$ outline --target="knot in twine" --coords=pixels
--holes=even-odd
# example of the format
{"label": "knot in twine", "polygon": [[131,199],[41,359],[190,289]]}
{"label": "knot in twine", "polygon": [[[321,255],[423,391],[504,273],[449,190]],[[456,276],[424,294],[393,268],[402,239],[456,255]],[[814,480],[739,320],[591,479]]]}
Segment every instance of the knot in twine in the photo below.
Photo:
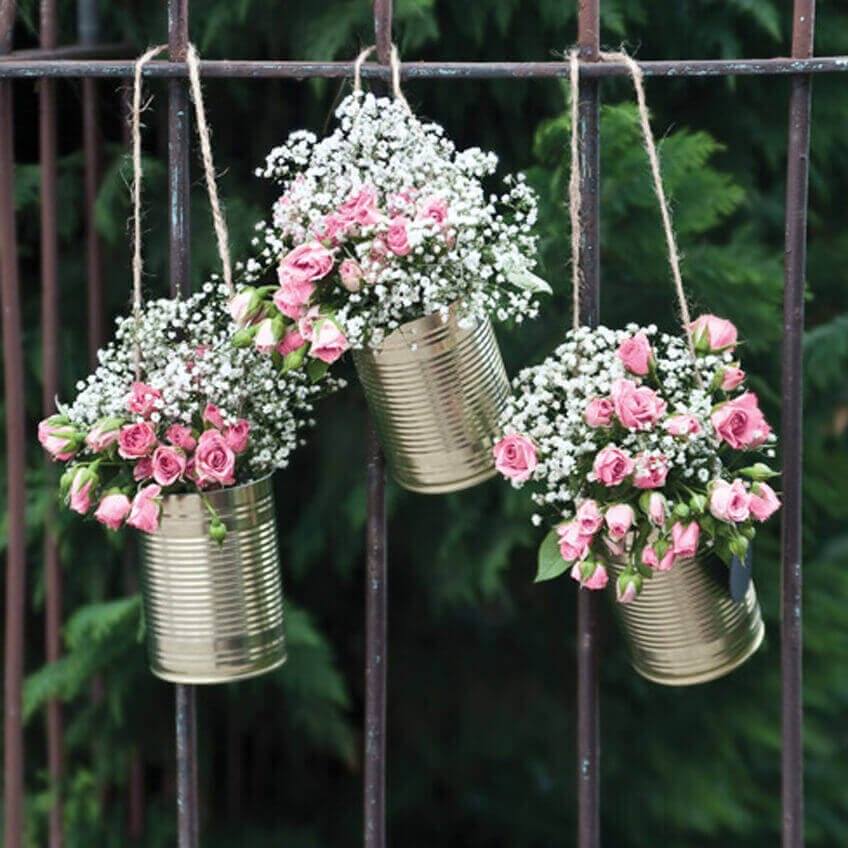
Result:
{"label": "knot in twine", "polygon": [[[411,114],[412,110],[401,90],[400,82],[401,72],[401,65],[396,45],[391,45],[390,59],[392,90],[394,98],[402,103],[406,110]],[[354,77],[354,94],[363,94],[361,72],[365,59],[376,50],[376,45],[371,45],[360,52],[353,65]]]}
{"label": "knot in twine", "polygon": [[[700,371],[691,327],[692,321],[684,290],[680,268],[680,260],[669,209],[663,186],[659,159],[649,118],[644,89],[644,73],[635,60],[624,51],[610,52],[601,51],[598,55],[601,61],[620,62],[626,65],[632,80],[636,96],[644,147],[648,157],[652,176],[654,191],[658,200],[668,255],[684,329],[694,368],[697,385],[703,391],[704,385]],[[575,49],[569,52],[571,108],[571,167],[569,183],[569,206],[571,230],[573,304],[573,329],[579,328],[580,288],[580,271],[579,267],[581,234],[580,226],[581,188],[579,165],[580,139],[578,129],[579,64],[578,51]]]}
{"label": "knot in twine", "polygon": [[[134,67],[134,83],[131,124],[133,176],[131,191],[133,207],[133,250],[132,265],[133,287],[133,313],[135,321],[136,337],[135,365],[136,381],[140,378],[141,365],[139,332],[142,304],[142,288],[143,268],[141,248],[141,201],[142,167],[141,141],[142,83],[143,67],[168,46],[159,45],[149,49],[136,60]],[[207,191],[211,208],[219,256],[222,265],[223,279],[229,293],[234,296],[235,289],[233,284],[228,232],[225,219],[219,201],[210,137],[211,133],[207,122],[199,73],[199,59],[195,46],[189,43],[186,57],[191,93],[194,105]]]}

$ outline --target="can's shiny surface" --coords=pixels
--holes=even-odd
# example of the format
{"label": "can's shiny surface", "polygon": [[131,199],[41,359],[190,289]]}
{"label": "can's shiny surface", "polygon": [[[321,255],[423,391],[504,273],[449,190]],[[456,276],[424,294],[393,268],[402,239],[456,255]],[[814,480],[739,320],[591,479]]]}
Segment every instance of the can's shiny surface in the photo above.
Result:
{"label": "can's shiny surface", "polygon": [[[677,560],[670,571],[657,573],[645,580],[643,590],[637,599],[628,604],[615,603],[616,612],[627,640],[632,663],[637,672],[648,679],[664,685],[683,686],[711,681],[727,674],[745,662],[761,646],[765,630],[753,581],[749,585],[742,601],[734,602],[727,588],[727,569],[717,559],[696,557]],[[623,569],[623,562],[612,562],[609,585],[615,593],[615,578]]]}
{"label": "can's shiny surface", "polygon": [[198,494],[171,495],[164,498],[159,529],[154,533],[141,533],[143,596],[150,666],[153,674],[170,681],[182,683],[222,683],[252,677],[278,667],[286,660],[283,615],[283,600],[271,477],[249,484],[206,494],[228,531],[221,547],[208,537],[211,517]]}
{"label": "can's shiny surface", "polygon": [[439,313],[407,323],[388,335],[380,347],[353,351],[354,361],[394,478],[401,486],[416,492],[437,494],[466,489],[495,475],[492,449],[498,421],[509,396],[510,387],[494,331],[488,317],[463,317],[454,309],[445,321]]}

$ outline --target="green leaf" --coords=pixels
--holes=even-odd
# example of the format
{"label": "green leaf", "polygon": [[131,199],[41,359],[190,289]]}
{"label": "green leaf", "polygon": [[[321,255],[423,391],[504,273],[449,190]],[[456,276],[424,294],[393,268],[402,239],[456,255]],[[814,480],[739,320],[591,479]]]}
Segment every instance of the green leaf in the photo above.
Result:
{"label": "green leaf", "polygon": [[[283,371],[286,372],[297,368],[301,366],[304,360],[306,353],[307,345],[305,344],[299,348],[286,354],[283,365]],[[315,361],[320,362],[320,360],[312,360]]]}
{"label": "green leaf", "polygon": [[553,529],[547,535],[539,547],[538,556],[538,571],[534,582],[540,582],[556,578],[566,571],[570,565],[563,558],[560,552],[557,530]]}
{"label": "green leaf", "polygon": [[329,364],[317,359],[310,359],[306,367],[307,374],[312,382],[315,383],[322,379],[329,369]]}
{"label": "green leaf", "polygon": [[505,275],[508,282],[513,285],[524,290],[535,293],[542,292],[546,294],[552,294],[552,287],[544,280],[530,271],[522,268],[509,271]]}

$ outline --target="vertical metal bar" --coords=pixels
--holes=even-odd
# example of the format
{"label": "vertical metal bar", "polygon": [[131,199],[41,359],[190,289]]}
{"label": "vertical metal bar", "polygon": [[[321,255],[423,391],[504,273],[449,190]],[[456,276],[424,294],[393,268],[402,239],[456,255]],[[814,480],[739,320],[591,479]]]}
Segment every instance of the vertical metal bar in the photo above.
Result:
{"label": "vertical metal bar", "polygon": [[[39,138],[41,189],[40,203],[42,304],[41,311],[43,389],[42,406],[45,417],[55,412],[55,398],[58,393],[58,342],[59,330],[58,311],[57,148],[56,99],[56,79],[43,79],[39,86]],[[47,662],[56,662],[61,656],[62,591],[62,568],[52,526],[53,512],[50,508],[45,517],[44,551],[45,561],[45,641]],[[52,697],[47,704],[48,773],[55,794],[49,817],[49,848],[62,848],[62,783],[64,775],[63,722],[61,702]],[[55,0],[43,0],[40,6],[40,46],[48,50],[56,47],[58,25]]]}
{"label": "vertical metal bar", "polygon": [[[13,106],[11,81],[0,81],[0,294],[2,298],[3,359],[6,432],[8,538],[6,556],[4,703],[4,848],[23,848],[24,745],[21,709],[21,692],[24,661],[25,559],[24,507],[26,438],[25,433],[24,373],[21,324],[14,189]],[[0,56],[10,51],[16,4],[13,0],[0,0]]]}
{"label": "vertical metal bar", "polygon": [[[189,166],[190,134],[187,81],[174,79],[168,82],[169,128],[168,143],[170,218],[170,256],[171,290],[173,296],[187,296],[190,291],[190,170]],[[196,708],[196,691],[194,686],[177,684],[175,688],[176,718],[178,832],[178,848],[198,848],[199,838]],[[173,61],[185,61],[188,44],[188,0],[168,0],[168,28],[169,58]]]}
{"label": "vertical metal bar", "polygon": [[[598,625],[598,599],[595,593],[582,588],[577,591],[577,743],[578,848],[600,848],[600,802],[599,779],[600,765],[598,655],[597,637]],[[581,139],[580,170],[582,204],[581,209],[581,323],[594,326],[598,323],[600,289],[599,248],[599,79],[581,79],[579,89],[579,131]],[[600,25],[599,14],[600,0],[579,0],[578,21],[578,44],[582,61],[592,61],[598,58]]]}
{"label": "vertical metal bar", "polygon": [[[789,112],[786,202],[782,395],[783,416],[782,435],[783,444],[782,583],[781,659],[782,671],[782,848],[802,848],[804,841],[803,815],[802,666],[802,414],[803,395],[802,368],[810,130],[811,76],[792,77]],[[792,58],[808,58],[813,56],[815,0],[794,0]]]}
{"label": "vertical metal bar", "polygon": [[[369,416],[367,442],[367,516],[366,539],[366,628],[363,815],[363,841],[365,848],[386,848],[386,727],[388,586],[386,508],[385,500],[386,472],[385,458],[372,421]],[[373,0],[373,15],[378,62],[389,64],[391,54],[392,0]]]}
{"label": "vertical metal bar", "polygon": [[[82,94],[85,200],[88,342],[89,364],[93,369],[97,363],[96,355],[104,340],[104,311],[103,298],[104,290],[101,260],[101,247],[96,225],[95,208],[100,179],[100,145],[97,82],[94,78],[83,78],[82,83]],[[77,26],[79,43],[88,46],[96,44],[99,38],[98,0],[79,0]]]}
{"label": "vertical metal bar", "polygon": [[[168,80],[168,130],[170,221],[171,246],[170,251],[171,294],[187,296],[190,290],[190,220],[189,216],[190,170],[189,160],[190,150],[190,119],[187,82],[181,79]],[[168,0],[168,30],[169,58],[173,61],[185,62],[188,44],[188,0]]]}

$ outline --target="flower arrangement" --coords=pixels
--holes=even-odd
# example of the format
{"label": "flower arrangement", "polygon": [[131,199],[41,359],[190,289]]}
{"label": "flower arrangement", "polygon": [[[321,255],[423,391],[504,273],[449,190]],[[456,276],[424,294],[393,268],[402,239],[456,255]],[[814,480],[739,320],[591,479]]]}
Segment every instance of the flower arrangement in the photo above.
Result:
{"label": "flower arrangement", "polygon": [[[329,379],[315,384],[303,370],[283,375],[273,362],[254,348],[236,349],[231,340],[235,329],[226,310],[226,287],[209,281],[200,292],[185,300],[162,299],[151,302],[136,317],[118,318],[115,341],[99,353],[100,365],[92,375],[77,384],[78,395],[71,405],[38,424],[39,442],[55,459],[68,464],[60,483],[60,493],[72,510],[95,519],[114,531],[125,523],[149,533],[157,530],[163,494],[197,492],[251,482],[287,465],[291,453],[302,440],[302,428],[313,423],[311,417],[317,396],[341,386],[341,381]],[[213,517],[209,534],[221,543],[227,531],[208,502],[204,500]]]}
{"label": "flower arrangement", "polygon": [[[609,558],[627,562],[616,582],[616,598],[624,604],[634,600],[654,573],[672,569],[676,559],[710,550],[728,564],[735,555],[743,560],[758,523],[767,520],[780,506],[778,495],[766,481],[777,475],[765,461],[744,465],[743,455],[755,450],[773,459],[775,438],[758,405],[757,395],[744,387],[745,376],[736,357],[737,331],[731,322],[706,314],[690,325],[697,357],[697,373],[686,339],[657,332],[656,326],[629,325],[626,331],[582,328],[568,332],[565,342],[543,364],[523,370],[514,382],[515,393],[502,420],[502,436],[494,448],[496,467],[517,489],[528,483],[534,487],[532,498],[555,525],[540,547],[538,581],[552,578],[566,572],[589,590],[607,586]],[[543,515],[536,513],[532,523],[542,524]]]}
{"label": "flower arrangement", "polygon": [[402,101],[355,92],[337,107],[338,128],[323,140],[306,131],[293,132],[285,144],[271,151],[258,175],[275,181],[284,191],[273,207],[272,221],[257,224],[257,255],[238,267],[245,285],[229,305],[240,330],[235,342],[282,356],[286,368],[298,367],[310,358],[331,364],[348,348],[375,347],[400,324],[437,312],[445,316],[457,301],[470,312],[519,321],[537,314],[536,292],[550,289],[533,273],[538,241],[531,231],[537,216],[536,196],[522,176],[506,177],[503,195],[487,194],[483,183],[496,170],[497,156],[474,148],[459,152],[438,124],[420,122]]}

